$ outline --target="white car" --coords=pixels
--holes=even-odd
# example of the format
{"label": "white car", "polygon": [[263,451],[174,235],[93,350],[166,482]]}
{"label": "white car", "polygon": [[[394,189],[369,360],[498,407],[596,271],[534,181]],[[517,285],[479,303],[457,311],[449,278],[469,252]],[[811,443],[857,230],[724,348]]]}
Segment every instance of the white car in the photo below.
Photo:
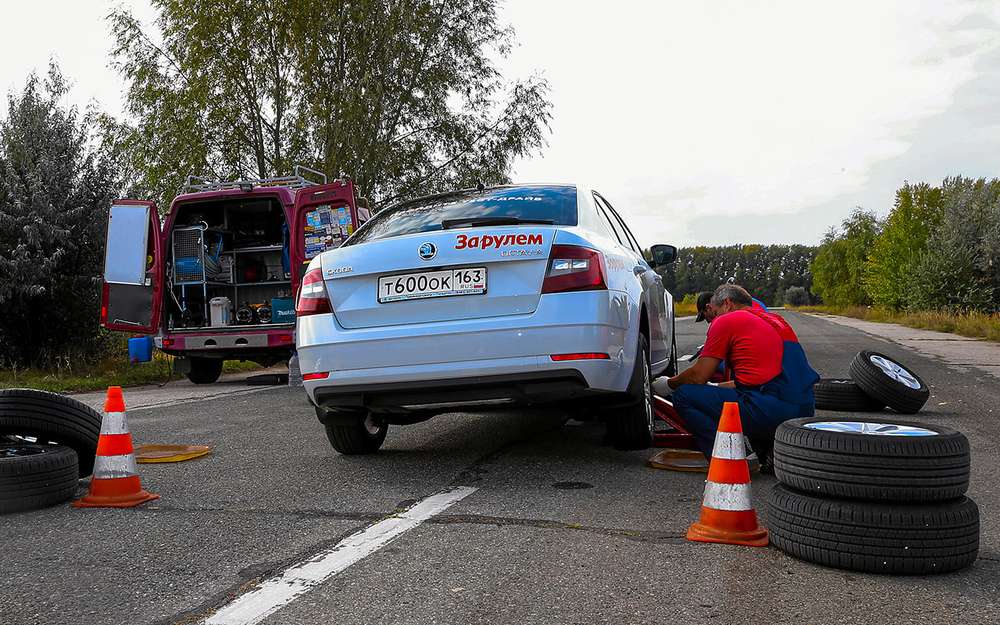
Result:
{"label": "white car", "polygon": [[602,409],[615,446],[628,450],[650,446],[653,426],[651,376],[676,372],[673,302],[654,268],[675,261],[676,247],[654,244],[649,261],[621,217],[599,193],[579,185],[514,185],[439,194],[401,203],[378,212],[339,248],[314,257],[304,275],[297,305],[296,347],[306,391],[333,447],[343,454],[371,453],[383,444],[388,426],[411,424],[459,407],[551,403]]}

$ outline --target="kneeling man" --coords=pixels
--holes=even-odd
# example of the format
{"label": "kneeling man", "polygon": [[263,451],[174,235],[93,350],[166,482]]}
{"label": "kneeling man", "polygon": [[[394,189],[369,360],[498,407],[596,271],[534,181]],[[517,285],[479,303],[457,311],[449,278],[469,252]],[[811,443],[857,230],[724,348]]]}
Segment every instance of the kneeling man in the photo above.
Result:
{"label": "kneeling man", "polygon": [[[814,416],[813,386],[820,377],[810,366],[794,332],[785,320],[777,315],[753,309],[751,295],[740,286],[727,284],[719,287],[712,296],[711,305],[718,314],[709,327],[706,342],[698,359],[690,368],[668,380],[675,408],[686,423],[706,457],[710,457],[724,401],[739,403],[743,430],[763,464],[770,453],[775,432],[780,423],[793,418]],[[707,384],[723,360],[731,374],[731,381],[718,385]]]}

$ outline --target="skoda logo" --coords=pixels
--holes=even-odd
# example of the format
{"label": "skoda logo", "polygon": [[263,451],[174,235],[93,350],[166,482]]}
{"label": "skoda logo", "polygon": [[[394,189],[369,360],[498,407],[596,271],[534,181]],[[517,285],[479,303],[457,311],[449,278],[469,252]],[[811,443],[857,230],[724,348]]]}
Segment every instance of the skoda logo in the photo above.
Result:
{"label": "skoda logo", "polygon": [[436,256],[437,250],[436,246],[430,242],[425,242],[420,245],[418,249],[418,254],[422,260],[431,260]]}

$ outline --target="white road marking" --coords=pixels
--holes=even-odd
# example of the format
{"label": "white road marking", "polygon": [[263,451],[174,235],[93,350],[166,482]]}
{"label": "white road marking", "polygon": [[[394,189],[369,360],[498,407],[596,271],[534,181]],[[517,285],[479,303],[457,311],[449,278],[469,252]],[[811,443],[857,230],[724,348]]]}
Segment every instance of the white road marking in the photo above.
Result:
{"label": "white road marking", "polygon": [[425,498],[406,510],[383,520],[346,538],[331,549],[293,566],[276,576],[262,582],[257,588],[235,599],[204,621],[204,625],[252,625],[258,623],[295,599],[383,547],[403,533],[416,527],[476,491],[475,487],[461,486],[446,490]]}

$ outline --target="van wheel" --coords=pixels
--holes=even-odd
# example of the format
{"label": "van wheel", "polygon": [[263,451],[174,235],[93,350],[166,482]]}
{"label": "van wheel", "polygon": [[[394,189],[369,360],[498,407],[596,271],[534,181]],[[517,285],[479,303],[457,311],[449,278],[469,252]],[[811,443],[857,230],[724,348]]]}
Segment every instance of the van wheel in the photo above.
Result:
{"label": "van wheel", "polygon": [[347,423],[329,423],[325,424],[326,435],[332,447],[341,454],[352,455],[370,454],[378,451],[386,438],[388,426],[385,422],[378,420],[370,413],[361,413]]}
{"label": "van wheel", "polygon": [[216,382],[220,376],[222,372],[224,361],[220,359],[198,358],[191,358],[190,363],[191,367],[186,377],[194,384],[210,384]]}
{"label": "van wheel", "polygon": [[647,339],[640,334],[639,344],[632,376],[628,389],[628,394],[631,400],[618,417],[612,416],[608,421],[608,429],[612,444],[619,450],[639,450],[648,448],[652,445],[654,424],[652,383],[648,357]]}

